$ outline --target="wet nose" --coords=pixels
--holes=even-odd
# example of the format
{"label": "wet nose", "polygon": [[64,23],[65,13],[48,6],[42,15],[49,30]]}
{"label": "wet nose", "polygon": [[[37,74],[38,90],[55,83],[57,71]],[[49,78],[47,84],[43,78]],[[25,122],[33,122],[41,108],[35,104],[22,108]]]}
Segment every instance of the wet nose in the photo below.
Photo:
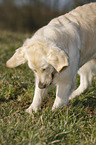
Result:
{"label": "wet nose", "polygon": [[46,88],[47,85],[43,83],[39,82],[38,88],[39,87],[41,89],[42,89]]}

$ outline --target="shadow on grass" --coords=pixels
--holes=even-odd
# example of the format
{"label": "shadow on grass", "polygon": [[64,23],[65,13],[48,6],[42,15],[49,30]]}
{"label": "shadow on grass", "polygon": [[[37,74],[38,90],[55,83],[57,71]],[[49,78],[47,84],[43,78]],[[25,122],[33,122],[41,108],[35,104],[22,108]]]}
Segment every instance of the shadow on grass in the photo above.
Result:
{"label": "shadow on grass", "polygon": [[27,84],[25,83],[20,84],[19,86],[15,87],[14,91],[10,94],[9,94],[7,98],[2,96],[0,98],[0,104],[4,102],[10,102],[12,100],[16,100],[18,96],[24,93],[24,89],[27,89]]}
{"label": "shadow on grass", "polygon": [[86,97],[81,100],[79,98],[75,98],[77,99],[73,102],[72,101],[72,106],[75,107],[76,106],[80,106],[80,105],[86,109],[87,107],[87,113],[91,113],[92,115],[96,115],[96,109],[95,111],[96,105],[96,97],[94,96],[88,96]]}

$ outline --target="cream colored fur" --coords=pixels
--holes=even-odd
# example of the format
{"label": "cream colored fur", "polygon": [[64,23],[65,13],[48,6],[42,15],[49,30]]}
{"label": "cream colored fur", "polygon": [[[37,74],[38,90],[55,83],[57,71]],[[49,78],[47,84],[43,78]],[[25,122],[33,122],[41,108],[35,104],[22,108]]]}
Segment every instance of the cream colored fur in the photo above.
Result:
{"label": "cream colored fur", "polygon": [[[42,100],[46,95],[49,88],[51,84],[55,84],[56,86],[56,98],[52,108],[52,110],[61,106],[63,106],[68,103],[68,100],[73,98],[83,92],[88,86],[92,81],[92,75],[94,69],[95,71],[96,67],[96,3],[91,3],[77,8],[74,10],[64,15],[54,19],[47,25],[37,31],[32,38],[26,40],[21,48],[17,49],[14,55],[7,62],[7,66],[11,68],[15,67],[24,63],[27,62],[29,67],[34,71],[35,77],[36,78],[35,83],[35,92],[32,104],[30,106],[26,111],[31,114],[33,109],[36,113],[40,107]],[[78,89],[73,92],[73,91],[75,84],[76,77],[77,71],[80,75],[80,85]]]}
{"label": "cream colored fur", "polygon": [[78,96],[86,90],[92,83],[93,75],[95,75],[96,73],[96,59],[93,59],[91,60],[85,64],[79,69],[78,73],[80,76],[80,84],[78,88],[74,91],[73,92],[69,98],[69,100],[70,100],[76,97],[77,96]]}

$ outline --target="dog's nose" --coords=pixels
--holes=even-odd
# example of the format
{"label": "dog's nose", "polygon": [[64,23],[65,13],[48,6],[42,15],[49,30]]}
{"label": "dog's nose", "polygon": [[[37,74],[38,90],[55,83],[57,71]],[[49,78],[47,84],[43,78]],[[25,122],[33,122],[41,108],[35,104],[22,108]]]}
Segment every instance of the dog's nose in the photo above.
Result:
{"label": "dog's nose", "polygon": [[41,89],[42,89],[46,88],[47,85],[43,83],[39,82],[38,88],[39,87]]}

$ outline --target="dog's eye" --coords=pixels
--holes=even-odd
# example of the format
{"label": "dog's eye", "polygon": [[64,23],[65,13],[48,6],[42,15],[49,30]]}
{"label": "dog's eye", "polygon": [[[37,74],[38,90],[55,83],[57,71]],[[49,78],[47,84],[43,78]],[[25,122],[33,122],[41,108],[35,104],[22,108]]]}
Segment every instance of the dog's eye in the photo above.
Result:
{"label": "dog's eye", "polygon": [[37,72],[37,70],[34,70],[34,72]]}
{"label": "dog's eye", "polygon": [[43,71],[47,70],[45,69],[45,68],[41,70]]}

